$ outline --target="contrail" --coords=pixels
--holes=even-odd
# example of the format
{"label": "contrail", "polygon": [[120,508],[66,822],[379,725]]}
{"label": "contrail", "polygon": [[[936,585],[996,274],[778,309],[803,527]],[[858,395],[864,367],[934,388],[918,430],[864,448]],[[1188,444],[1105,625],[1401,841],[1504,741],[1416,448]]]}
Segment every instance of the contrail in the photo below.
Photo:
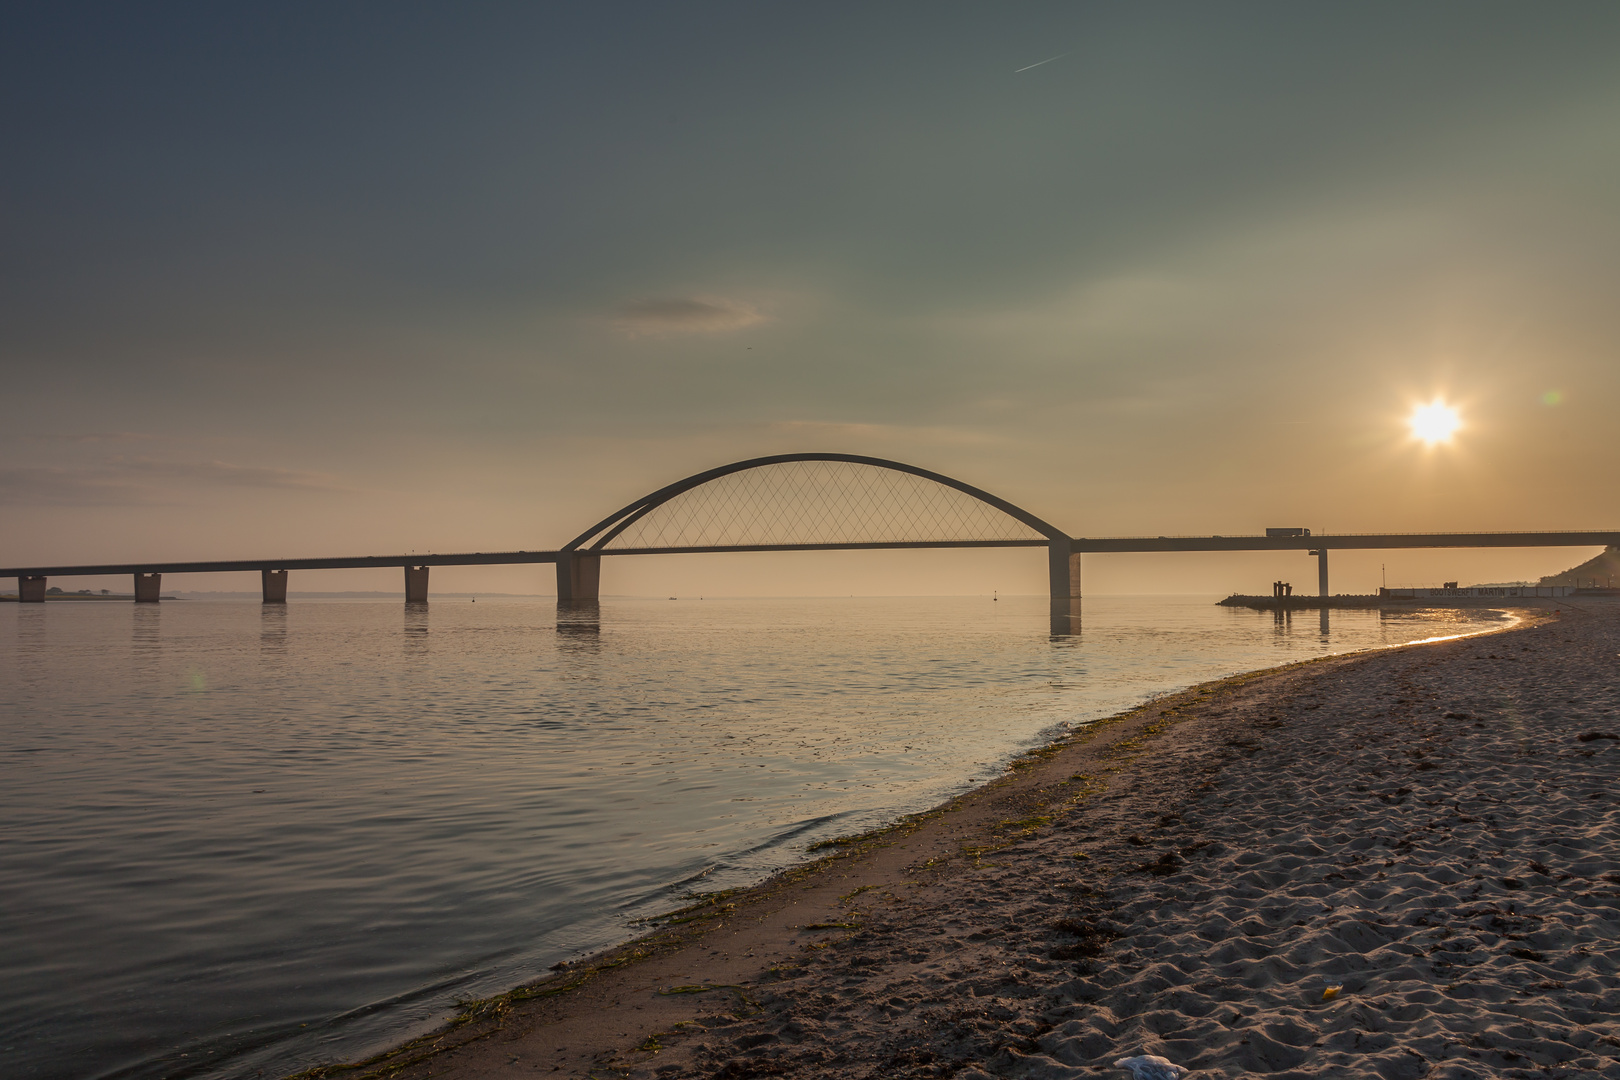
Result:
{"label": "contrail", "polygon": [[1030,70],[1066,56],[1071,52],[1065,52],[1030,65],[1014,70],[1015,74]]}

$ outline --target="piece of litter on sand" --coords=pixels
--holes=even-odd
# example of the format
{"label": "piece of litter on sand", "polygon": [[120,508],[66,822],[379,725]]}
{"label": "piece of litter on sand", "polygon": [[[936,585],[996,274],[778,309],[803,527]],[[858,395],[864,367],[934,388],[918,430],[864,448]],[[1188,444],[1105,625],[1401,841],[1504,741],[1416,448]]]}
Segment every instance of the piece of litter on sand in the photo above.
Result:
{"label": "piece of litter on sand", "polygon": [[1343,989],[1343,984],[1333,984],[1325,986],[1322,995],[1322,1000],[1326,1001],[1335,998]]}
{"label": "piece of litter on sand", "polygon": [[1190,1071],[1184,1067],[1173,1063],[1167,1059],[1156,1055],[1141,1055],[1118,1059],[1114,1064],[1129,1071],[1135,1080],[1177,1080]]}

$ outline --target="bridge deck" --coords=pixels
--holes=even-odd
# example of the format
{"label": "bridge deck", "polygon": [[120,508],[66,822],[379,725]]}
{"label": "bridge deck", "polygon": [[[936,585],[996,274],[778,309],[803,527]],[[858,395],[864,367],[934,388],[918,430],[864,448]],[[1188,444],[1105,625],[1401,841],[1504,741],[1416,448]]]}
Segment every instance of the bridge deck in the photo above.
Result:
{"label": "bridge deck", "polygon": [[[1620,531],[1561,531],[1557,532],[1485,532],[1321,535],[1317,536],[1189,536],[1073,538],[1070,550],[1081,553],[1193,552],[1574,546],[1583,547],[1620,546]],[[52,566],[30,565],[0,568],[0,577],[59,577],[134,574],[159,574],[435,566],[538,564],[557,562],[559,551],[519,551],[507,552],[212,561],[152,562]],[[735,546],[602,549],[581,554],[619,555],[709,553],[757,551],[860,550],[932,548],[1046,547],[1047,539],[1014,540],[789,544],[768,544]]]}
{"label": "bridge deck", "polygon": [[1620,546],[1620,531],[1546,531],[1540,532],[1468,532],[1377,534],[1344,534],[1280,537],[1254,536],[1075,538],[1071,550],[1088,553],[1208,551],[1320,550],[1512,547],[1587,546]]}
{"label": "bridge deck", "polygon": [[57,577],[98,575],[196,573],[277,570],[384,568],[460,565],[497,565],[557,562],[557,551],[529,552],[508,552],[430,555],[413,555],[177,562],[151,562],[116,564],[0,568],[0,578],[25,575]]}

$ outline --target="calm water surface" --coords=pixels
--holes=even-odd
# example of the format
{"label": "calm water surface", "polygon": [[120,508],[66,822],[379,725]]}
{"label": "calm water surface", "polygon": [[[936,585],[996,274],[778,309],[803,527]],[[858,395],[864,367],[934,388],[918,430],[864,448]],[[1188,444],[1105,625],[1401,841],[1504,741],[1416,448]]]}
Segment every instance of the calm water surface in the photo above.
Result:
{"label": "calm water surface", "polygon": [[926,808],[996,773],[1021,749],[1165,690],[1295,659],[1485,628],[1502,618],[1494,612],[1336,612],[1325,632],[1314,612],[1279,625],[1270,614],[1216,608],[1211,597],[1089,598],[1080,636],[1051,638],[1044,598],[603,601],[598,612],[559,616],[552,601],[331,602],[0,605],[0,1061],[15,1078],[280,1076],[314,1063],[365,1054],[435,1025],[456,999],[501,992],[565,958],[627,937],[629,919],[675,906],[687,893],[750,882],[803,856],[805,845]]}

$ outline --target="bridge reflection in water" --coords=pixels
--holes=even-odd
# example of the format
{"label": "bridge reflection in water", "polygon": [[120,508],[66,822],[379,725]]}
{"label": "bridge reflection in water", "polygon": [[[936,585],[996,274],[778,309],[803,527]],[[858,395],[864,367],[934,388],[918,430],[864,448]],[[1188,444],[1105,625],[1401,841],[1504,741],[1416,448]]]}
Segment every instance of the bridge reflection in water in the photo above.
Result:
{"label": "bridge reflection in water", "polygon": [[407,603],[426,603],[431,566],[555,563],[560,631],[583,642],[596,632],[603,558],[628,555],[776,551],[1031,547],[1047,549],[1052,633],[1069,634],[1080,629],[1081,557],[1085,553],[1175,551],[1307,551],[1318,558],[1320,596],[1328,596],[1328,553],[1330,549],[1475,547],[1620,546],[1620,531],[1577,532],[1302,535],[1083,538],[1073,536],[1020,507],[963,481],[901,462],[859,455],[806,453],[754,458],[698,473],[641,497],[600,521],[557,550],[459,554],[16,567],[0,568],[0,577],[17,577],[20,602],[44,602],[49,577],[131,574],[136,602],[157,602],[163,574],[259,571],[265,604],[285,603],[291,570],[384,567],[403,567]]}

